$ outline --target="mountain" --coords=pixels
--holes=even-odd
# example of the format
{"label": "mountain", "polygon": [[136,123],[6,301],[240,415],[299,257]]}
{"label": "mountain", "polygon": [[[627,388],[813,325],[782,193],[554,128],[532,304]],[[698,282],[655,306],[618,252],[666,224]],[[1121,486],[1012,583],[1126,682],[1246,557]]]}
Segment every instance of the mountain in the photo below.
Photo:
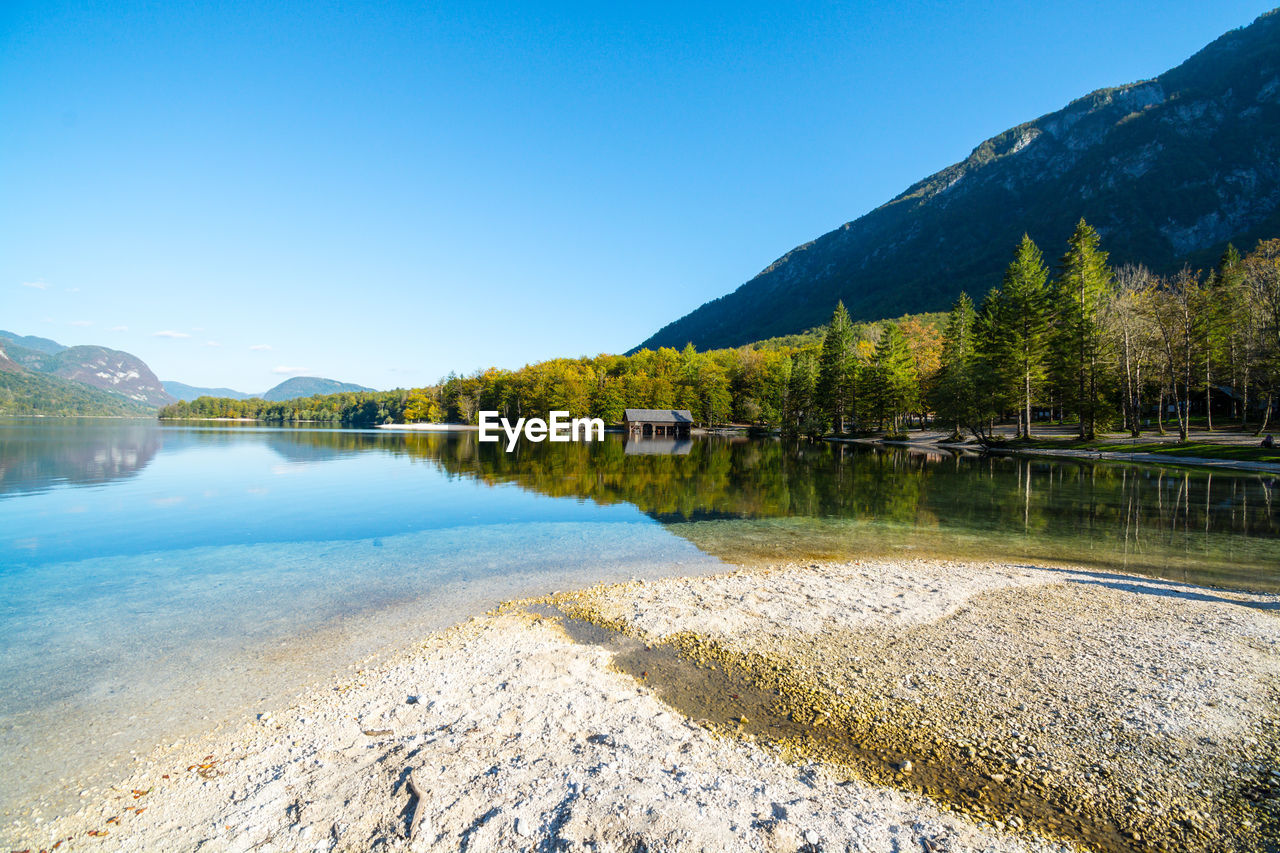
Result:
{"label": "mountain", "polygon": [[364,386],[317,377],[294,377],[279,384],[261,395],[266,401],[281,402],[301,397],[344,392],[363,392],[375,390]]}
{"label": "mountain", "polygon": [[1011,129],[980,144],[968,158],[921,181],[877,209],[785,254],[735,291],[706,304],[655,333],[637,348],[694,344],[700,349],[729,346],[805,330],[827,321],[839,299],[857,320],[947,309],[962,290],[979,300],[1001,277],[1024,230],[1053,258],[1061,252],[1072,228],[1082,216],[1098,230],[1113,263],[1142,262],[1160,272],[1212,265],[1230,240],[1245,252],[1260,238],[1280,235],[1280,14],[1276,10],[1216,40],[1182,64],[1152,80],[1096,91],[1053,113]]}
{"label": "mountain", "polygon": [[170,380],[162,380],[163,389],[178,401],[189,401],[204,396],[234,399],[247,399],[256,395],[237,391],[227,388],[212,388],[191,386],[181,382]]}
{"label": "mountain", "polygon": [[[44,395],[62,396],[69,394],[82,398],[78,391],[63,389],[55,391],[57,387],[28,378],[35,374],[67,380],[103,391],[137,405],[125,407],[133,413],[138,405],[154,409],[174,401],[145,362],[130,353],[92,345],[66,347],[51,340],[2,332],[0,336],[0,348],[5,355],[0,361],[0,369],[6,373],[27,375],[26,385]],[[98,400],[92,396],[83,400]]]}
{"label": "mountain", "polygon": [[48,339],[0,331],[0,415],[145,415],[178,400],[193,400],[201,396],[242,399],[258,396],[273,402],[330,393],[373,391],[364,386],[317,377],[291,377],[260,396],[222,388],[202,388],[175,381],[161,382],[142,360],[126,352],[91,345],[68,347]]}
{"label": "mountain", "polygon": [[115,393],[148,406],[158,407],[175,401],[165,390],[161,382],[142,360],[130,353],[92,345],[70,347],[48,358],[46,372]]}
{"label": "mountain", "polygon": [[41,353],[49,355],[56,354],[68,348],[50,339],[34,336],[20,336],[11,332],[0,330],[0,338],[8,339],[12,344]]}
{"label": "mountain", "polygon": [[9,416],[140,416],[153,414],[155,410],[116,394],[97,389],[77,381],[34,371],[24,365],[23,360],[41,357],[42,353],[13,344],[10,338],[0,338],[0,415]]}

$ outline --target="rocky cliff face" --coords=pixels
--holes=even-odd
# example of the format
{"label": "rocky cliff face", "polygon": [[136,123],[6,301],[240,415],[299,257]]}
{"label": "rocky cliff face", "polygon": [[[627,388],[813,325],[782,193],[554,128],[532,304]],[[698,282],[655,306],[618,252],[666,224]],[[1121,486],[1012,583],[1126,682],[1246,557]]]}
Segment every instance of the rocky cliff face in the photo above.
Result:
{"label": "rocky cliff face", "polygon": [[175,402],[175,398],[166,391],[161,382],[142,360],[128,353],[97,346],[75,346],[49,357],[50,362],[46,372],[118,394],[136,402],[157,407]]}
{"label": "rocky cliff face", "polygon": [[8,354],[5,347],[10,346],[6,340],[0,340],[0,372],[10,372],[19,373],[26,372],[24,368]]}
{"label": "rocky cliff face", "polygon": [[945,310],[963,289],[978,298],[998,282],[1024,230],[1052,257],[1060,251],[1074,224],[1083,216],[1098,229],[1114,263],[1142,262],[1159,270],[1211,265],[1230,240],[1246,251],[1259,239],[1280,234],[1280,14],[1272,11],[1245,28],[1224,35],[1178,67],[1152,80],[1091,93],[1058,111],[1009,130],[980,144],[967,159],[926,178],[874,211],[788,253],[732,293],[708,303],[653,335],[641,346],[729,346],[803,330],[825,322],[841,298],[856,319],[877,319],[910,311]]}

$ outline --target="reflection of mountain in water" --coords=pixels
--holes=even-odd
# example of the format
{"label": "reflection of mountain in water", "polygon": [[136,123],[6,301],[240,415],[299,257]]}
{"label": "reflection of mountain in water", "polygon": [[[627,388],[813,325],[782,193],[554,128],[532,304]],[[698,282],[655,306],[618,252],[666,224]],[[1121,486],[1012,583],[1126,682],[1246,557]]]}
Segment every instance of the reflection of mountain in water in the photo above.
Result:
{"label": "reflection of mountain in water", "polygon": [[380,435],[374,434],[321,429],[296,430],[278,429],[263,432],[265,444],[274,452],[290,463],[311,463],[334,460],[355,455],[363,451],[387,447]]}
{"label": "reflection of mountain in water", "polygon": [[386,434],[317,425],[308,425],[304,427],[266,427],[256,424],[228,424],[211,427],[197,421],[172,422],[165,427],[167,449],[195,446],[227,446],[260,443],[289,463],[314,463],[349,457],[364,451],[377,449],[388,450],[394,449]]}
{"label": "reflection of mountain in water", "polygon": [[100,421],[60,422],[57,429],[48,429],[38,422],[30,423],[8,422],[0,432],[0,495],[43,491],[58,484],[97,485],[134,476],[154,459],[163,444],[161,432],[153,421],[104,423]]}

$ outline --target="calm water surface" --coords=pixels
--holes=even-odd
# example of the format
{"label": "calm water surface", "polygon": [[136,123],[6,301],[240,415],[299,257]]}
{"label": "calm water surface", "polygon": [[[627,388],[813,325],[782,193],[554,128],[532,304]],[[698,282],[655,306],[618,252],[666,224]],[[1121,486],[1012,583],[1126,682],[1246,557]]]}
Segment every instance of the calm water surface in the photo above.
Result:
{"label": "calm water surface", "polygon": [[269,703],[386,645],[450,623],[502,599],[610,579],[716,570],[727,562],[904,554],[1077,562],[1217,585],[1274,591],[1280,588],[1280,485],[1271,477],[1063,461],[967,458],[839,446],[705,438],[674,447],[629,447],[617,436],[597,445],[526,444],[510,455],[468,433],[417,434],[119,422],[0,420],[0,809],[48,794],[53,804],[84,779],[117,773],[130,752]]}

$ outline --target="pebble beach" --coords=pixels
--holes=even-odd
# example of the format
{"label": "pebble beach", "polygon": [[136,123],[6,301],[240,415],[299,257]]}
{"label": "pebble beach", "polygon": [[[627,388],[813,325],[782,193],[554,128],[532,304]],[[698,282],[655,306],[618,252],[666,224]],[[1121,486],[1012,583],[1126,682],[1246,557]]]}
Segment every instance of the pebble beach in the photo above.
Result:
{"label": "pebble beach", "polygon": [[1280,835],[1280,596],[1231,592],[1078,567],[899,559],[886,561],[776,563],[713,575],[605,585],[501,606],[253,716],[154,750],[119,784],[82,790],[75,814],[30,813],[5,826],[6,849],[197,850],[1129,850],[1273,850]]}

